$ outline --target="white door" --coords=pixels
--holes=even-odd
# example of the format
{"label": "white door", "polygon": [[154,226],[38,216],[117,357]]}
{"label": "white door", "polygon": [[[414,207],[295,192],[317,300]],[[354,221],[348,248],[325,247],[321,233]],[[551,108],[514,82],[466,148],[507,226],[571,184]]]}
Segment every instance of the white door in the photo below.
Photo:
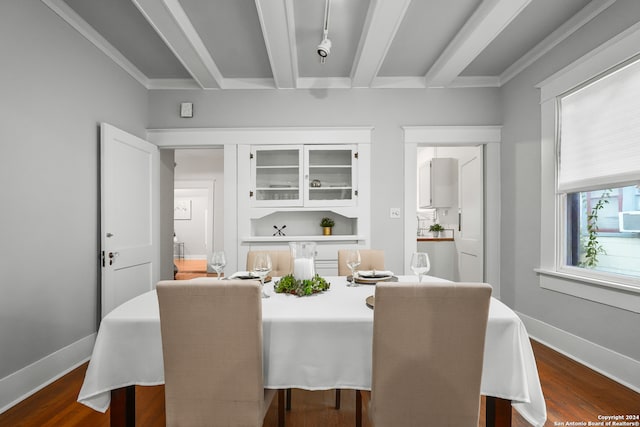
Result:
{"label": "white door", "polygon": [[120,304],[140,294],[153,289],[159,275],[159,152],[156,146],[133,135],[127,133],[104,122],[101,126],[101,244],[102,266],[101,297],[101,318]]}
{"label": "white door", "polygon": [[459,273],[459,282],[484,282],[484,263],[483,244],[484,229],[483,202],[484,198],[483,183],[483,146],[476,147],[471,156],[459,160],[459,171],[460,195],[459,202],[460,216],[459,231],[455,240],[457,249]]}

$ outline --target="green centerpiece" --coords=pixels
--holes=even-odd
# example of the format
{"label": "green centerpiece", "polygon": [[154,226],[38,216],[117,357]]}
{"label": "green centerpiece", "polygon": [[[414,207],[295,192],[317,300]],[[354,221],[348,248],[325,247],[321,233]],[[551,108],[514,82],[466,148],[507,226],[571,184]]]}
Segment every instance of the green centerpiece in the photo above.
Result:
{"label": "green centerpiece", "polygon": [[323,278],[316,274],[312,279],[301,280],[295,279],[293,275],[289,273],[289,275],[284,276],[274,284],[274,289],[276,293],[287,293],[299,296],[306,296],[325,291],[330,288],[330,283]]}

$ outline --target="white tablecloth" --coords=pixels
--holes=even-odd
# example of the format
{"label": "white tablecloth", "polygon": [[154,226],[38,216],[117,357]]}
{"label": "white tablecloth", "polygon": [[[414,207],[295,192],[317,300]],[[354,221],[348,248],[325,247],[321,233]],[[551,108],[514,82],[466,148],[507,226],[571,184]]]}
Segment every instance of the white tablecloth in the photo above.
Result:
{"label": "white tablecloth", "polygon": [[[265,388],[298,388],[313,390],[340,388],[351,389],[370,389],[373,312],[365,303],[366,297],[375,294],[375,286],[347,287],[345,277],[330,277],[331,288],[328,292],[308,297],[274,294],[272,284],[266,284],[265,289],[272,297],[263,300],[264,368]],[[157,296],[155,291],[150,291],[123,304],[112,311],[102,321],[78,401],[103,413],[110,405],[110,390],[131,385],[163,385],[163,365]],[[522,322],[513,311],[492,297],[487,330],[481,392],[485,395],[512,400],[517,411],[533,425],[542,426],[546,419],[546,409],[535,362],[528,335]],[[400,277],[401,281],[415,281],[416,277]],[[427,277],[422,280],[441,280]]]}

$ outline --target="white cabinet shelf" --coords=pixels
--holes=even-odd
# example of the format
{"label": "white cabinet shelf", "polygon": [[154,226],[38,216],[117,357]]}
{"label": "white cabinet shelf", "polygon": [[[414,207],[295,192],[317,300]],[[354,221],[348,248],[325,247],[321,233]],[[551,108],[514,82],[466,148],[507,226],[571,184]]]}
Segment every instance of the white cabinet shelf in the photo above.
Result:
{"label": "white cabinet shelf", "polygon": [[285,243],[291,241],[301,241],[324,242],[348,242],[365,240],[366,236],[356,235],[332,235],[328,236],[320,235],[309,235],[307,236],[245,236],[240,239],[242,243]]}

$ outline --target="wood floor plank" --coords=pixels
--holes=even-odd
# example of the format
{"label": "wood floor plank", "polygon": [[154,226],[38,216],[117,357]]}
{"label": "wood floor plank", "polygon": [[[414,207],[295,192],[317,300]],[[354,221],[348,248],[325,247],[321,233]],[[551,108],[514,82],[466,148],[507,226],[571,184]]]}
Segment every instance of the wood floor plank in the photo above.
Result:
{"label": "wood floor plank", "polygon": [[[558,423],[598,421],[598,415],[640,415],[640,394],[629,389],[539,343],[532,342],[548,412],[547,426],[561,425]],[[103,414],[76,402],[88,364],[84,364],[0,415],[0,427],[109,427],[109,411]],[[294,389],[292,396],[292,410],[286,412],[285,426],[322,427],[352,427],[355,423],[355,391],[342,389],[341,410],[335,410],[335,392],[331,390],[323,391],[309,391]],[[164,386],[136,387],[136,422],[138,427],[160,427],[165,425],[164,406]],[[275,398],[265,418],[264,427],[277,427],[277,402]],[[528,423],[514,409],[512,425],[516,427],[528,427]],[[363,427],[371,427],[364,404]],[[479,427],[484,427],[484,397],[482,405]]]}

